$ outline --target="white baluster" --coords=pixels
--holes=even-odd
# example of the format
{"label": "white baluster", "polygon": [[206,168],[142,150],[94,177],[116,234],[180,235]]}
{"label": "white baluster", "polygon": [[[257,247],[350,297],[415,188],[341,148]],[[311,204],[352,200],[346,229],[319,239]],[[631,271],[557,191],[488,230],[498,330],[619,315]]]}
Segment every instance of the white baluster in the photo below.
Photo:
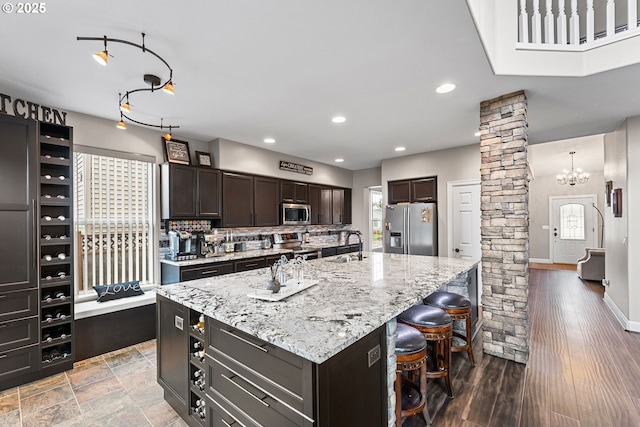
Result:
{"label": "white baluster", "polygon": [[637,1],[635,0],[628,0],[628,29],[631,30],[637,28]]}
{"label": "white baluster", "polygon": [[580,44],[579,29],[579,18],[577,6],[577,0],[571,0],[571,6],[570,29],[570,43],[576,45]]}
{"label": "white baluster", "polygon": [[565,12],[565,0],[558,0],[558,7],[557,30],[557,43],[563,45],[567,44],[567,20]]}
{"label": "white baluster", "polygon": [[539,10],[539,0],[533,0],[533,5],[532,28],[532,43],[542,43],[542,35],[541,16]]}
{"label": "white baluster", "polygon": [[546,13],[544,21],[545,39],[545,43],[550,44],[555,44],[555,20],[553,15],[552,6],[552,0],[546,0]]}
{"label": "white baluster", "polygon": [[594,41],[594,13],[593,0],[587,0],[586,23],[586,42],[588,43]]}
{"label": "white baluster", "polygon": [[520,0],[519,26],[519,41],[522,43],[529,43],[529,35],[528,14],[526,8],[526,0]]}
{"label": "white baluster", "polygon": [[606,11],[606,32],[607,36],[611,36],[615,34],[615,0],[607,0]]}

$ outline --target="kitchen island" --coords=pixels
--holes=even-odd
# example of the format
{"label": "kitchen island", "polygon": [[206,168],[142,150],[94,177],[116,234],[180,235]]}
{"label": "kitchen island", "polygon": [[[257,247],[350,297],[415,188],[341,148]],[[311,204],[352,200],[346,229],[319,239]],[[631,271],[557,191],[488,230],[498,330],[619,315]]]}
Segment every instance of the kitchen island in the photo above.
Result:
{"label": "kitchen island", "polygon": [[[263,269],[164,286],[158,289],[158,379],[165,389],[165,399],[192,425],[223,426],[234,425],[279,426],[386,426],[393,408],[388,408],[390,377],[387,358],[388,328],[392,336],[396,316],[431,293],[463,274],[475,277],[476,261],[448,258],[372,253],[365,253],[365,260],[340,263],[334,257],[309,261],[304,278],[319,281],[316,285],[278,302],[263,301],[246,296],[267,283],[268,271]],[[201,313],[205,323],[195,330]],[[206,381],[197,383],[203,373]]]}

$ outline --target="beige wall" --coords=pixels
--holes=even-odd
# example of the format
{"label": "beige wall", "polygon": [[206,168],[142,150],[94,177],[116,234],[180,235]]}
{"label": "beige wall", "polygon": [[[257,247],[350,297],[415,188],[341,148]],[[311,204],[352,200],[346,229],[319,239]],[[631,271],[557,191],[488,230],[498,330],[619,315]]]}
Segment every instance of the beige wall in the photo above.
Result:
{"label": "beige wall", "polygon": [[[353,171],[305,159],[296,157],[265,149],[224,139],[218,138],[209,143],[210,150],[214,157],[214,164],[217,168],[273,177],[304,182],[316,183],[348,188],[353,188]],[[279,160],[284,160],[313,167],[313,174],[309,175],[279,170]]]}
{"label": "beige wall", "polygon": [[604,179],[613,181],[613,188],[622,188],[623,194],[623,217],[614,219],[610,208],[605,210],[605,247],[606,251],[605,264],[606,277],[610,284],[606,289],[607,294],[628,319],[630,315],[629,306],[629,286],[628,265],[629,255],[627,243],[628,232],[627,227],[627,219],[630,213],[627,207],[628,192],[627,181],[627,167],[628,163],[627,152],[628,145],[627,132],[627,120],[615,132],[605,135],[605,162]]}
{"label": "beige wall", "polygon": [[480,154],[479,143],[466,146],[395,158],[381,161],[383,200],[387,204],[387,182],[393,180],[432,176],[438,176],[438,234],[439,256],[448,256],[447,199],[447,182],[465,180],[480,180]]}
{"label": "beige wall", "polygon": [[352,213],[353,227],[363,232],[363,247],[367,250],[371,249],[371,245],[369,233],[369,229],[370,225],[369,220],[369,188],[375,186],[381,186],[381,167],[353,171]]}
{"label": "beige wall", "polygon": [[[628,210],[629,216],[626,218],[640,218],[640,131],[640,115],[627,119],[627,189],[623,191],[623,213]],[[638,260],[640,260],[640,221],[627,221],[628,239],[628,265],[629,291],[629,320],[637,322],[640,321],[640,283],[637,279],[640,272]],[[624,203],[625,198],[628,202]]]}

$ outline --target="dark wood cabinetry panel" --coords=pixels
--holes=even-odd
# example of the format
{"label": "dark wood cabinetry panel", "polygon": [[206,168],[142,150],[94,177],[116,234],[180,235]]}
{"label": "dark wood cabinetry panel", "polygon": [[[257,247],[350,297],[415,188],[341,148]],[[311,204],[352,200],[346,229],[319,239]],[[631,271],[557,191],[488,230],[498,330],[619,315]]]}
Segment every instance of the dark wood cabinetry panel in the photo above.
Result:
{"label": "dark wood cabinetry panel", "polygon": [[37,254],[36,249],[37,219],[35,210],[36,206],[38,174],[37,125],[35,121],[6,115],[0,115],[0,147],[2,151],[0,158],[0,182],[2,186],[0,193],[0,222],[3,226],[3,231],[5,244],[0,245],[0,290],[35,288],[38,284],[36,261]]}
{"label": "dark wood cabinetry panel", "polygon": [[431,177],[429,178],[419,179],[411,181],[411,185],[412,201],[417,202],[432,202],[436,200],[436,177]]}
{"label": "dark wood cabinetry panel", "polygon": [[166,219],[184,219],[207,218],[215,219],[221,217],[221,175],[219,170],[183,165],[164,163],[161,168],[162,207],[161,218]]}
{"label": "dark wood cabinetry panel", "polygon": [[280,191],[279,180],[272,178],[260,177],[256,176],[254,178],[254,211],[253,226],[275,226],[279,225],[279,211]]}
{"label": "dark wood cabinetry panel", "polygon": [[343,224],[352,224],[352,189],[344,189],[343,206]]}
{"label": "dark wood cabinetry panel", "polygon": [[309,185],[308,190],[308,196],[311,212],[311,223],[315,225],[315,224],[319,224],[320,206],[320,194],[321,188],[316,185]]}
{"label": "dark wood cabinetry panel", "polygon": [[414,178],[415,179],[392,181],[388,181],[388,196],[389,204],[416,202],[433,202],[437,201],[437,177],[433,176],[432,177]]}
{"label": "dark wood cabinetry panel", "polygon": [[295,183],[295,196],[294,201],[295,203],[299,203],[308,204],[308,184],[302,183]]}
{"label": "dark wood cabinetry panel", "polygon": [[343,224],[343,213],[344,207],[343,203],[344,199],[344,189],[332,189],[332,224]]}
{"label": "dark wood cabinetry panel", "polygon": [[158,381],[165,389],[164,397],[179,414],[185,418],[188,414],[188,403],[189,377],[188,371],[189,363],[188,329],[189,325],[188,308],[160,296],[156,296],[157,322],[158,328],[157,345]]}
{"label": "dark wood cabinetry panel", "polygon": [[282,202],[287,203],[294,203],[309,204],[309,200],[308,191],[309,185],[305,183],[295,182],[296,181],[281,180],[281,198]]}
{"label": "dark wood cabinetry panel", "polygon": [[197,171],[197,180],[198,184],[197,199],[198,217],[216,218],[221,218],[221,199],[222,183],[220,170],[199,168]]}
{"label": "dark wood cabinetry panel", "polygon": [[404,181],[399,181],[389,182],[388,187],[388,198],[390,204],[403,203],[407,203],[411,201],[410,195],[411,193],[410,188],[410,181],[406,180]]}
{"label": "dark wood cabinetry panel", "polygon": [[319,210],[318,223],[323,225],[332,224],[333,217],[332,192],[332,188],[320,188],[320,199]]}
{"label": "dark wood cabinetry panel", "polygon": [[253,177],[229,172],[223,172],[223,227],[240,227],[253,226],[254,193]]}

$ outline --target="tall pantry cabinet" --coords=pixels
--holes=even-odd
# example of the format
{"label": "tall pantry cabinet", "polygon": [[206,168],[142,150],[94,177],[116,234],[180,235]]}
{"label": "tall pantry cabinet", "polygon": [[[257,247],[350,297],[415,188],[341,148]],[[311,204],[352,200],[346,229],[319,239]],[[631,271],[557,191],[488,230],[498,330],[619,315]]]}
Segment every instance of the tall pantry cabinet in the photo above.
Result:
{"label": "tall pantry cabinet", "polygon": [[74,257],[71,221],[72,209],[71,173],[72,135],[71,128],[0,114],[0,223],[4,232],[0,249],[0,390],[48,376],[72,368],[74,358],[73,347],[73,261]]}

